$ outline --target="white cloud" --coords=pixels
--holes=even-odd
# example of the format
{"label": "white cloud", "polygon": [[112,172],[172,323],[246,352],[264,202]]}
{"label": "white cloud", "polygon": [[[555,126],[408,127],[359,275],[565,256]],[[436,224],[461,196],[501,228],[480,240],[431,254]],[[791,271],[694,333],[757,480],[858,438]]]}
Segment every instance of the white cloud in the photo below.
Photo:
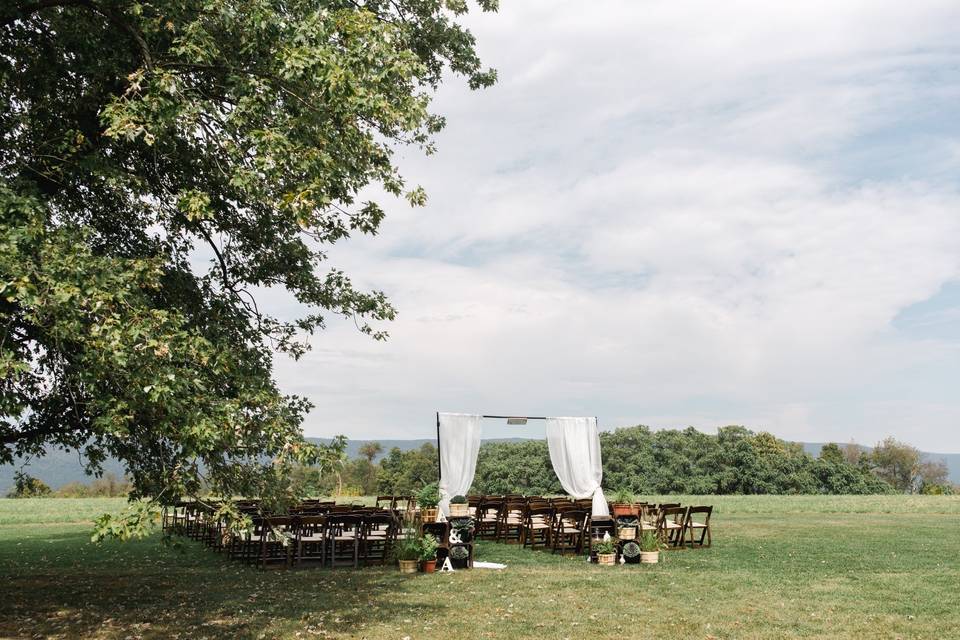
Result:
{"label": "white cloud", "polygon": [[281,385],[316,402],[308,434],[383,437],[428,437],[435,409],[599,415],[602,423],[713,426],[732,421],[807,440],[875,440],[889,433],[929,448],[960,450],[960,400],[931,392],[922,397],[902,389],[901,379],[928,379],[941,389],[943,376],[960,373],[957,350],[941,341],[907,339],[890,327],[900,310],[934,295],[943,283],[960,277],[960,198],[954,186],[958,138],[941,138],[900,176],[875,169],[908,144],[917,112],[936,123],[954,115],[935,106],[960,94],[960,83],[941,70],[960,61],[958,7],[954,2],[874,3],[660,3],[505,2],[502,14],[471,19],[486,62],[499,68],[501,83],[486,92],[469,92],[455,78],[442,90],[435,107],[450,120],[433,158],[402,153],[406,175],[427,188],[432,200],[424,211],[393,205],[381,235],[333,248],[332,259],[360,281],[388,292],[401,312],[387,344],[371,343],[346,324],[313,339],[318,348],[298,363],[277,360]]}

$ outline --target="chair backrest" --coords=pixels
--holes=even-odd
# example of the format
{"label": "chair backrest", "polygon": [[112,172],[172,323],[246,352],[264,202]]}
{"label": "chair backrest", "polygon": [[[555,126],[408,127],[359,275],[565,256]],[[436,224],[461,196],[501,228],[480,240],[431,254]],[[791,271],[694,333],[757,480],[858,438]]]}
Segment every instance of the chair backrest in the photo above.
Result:
{"label": "chair backrest", "polygon": [[335,514],[341,514],[348,513],[353,511],[353,507],[351,505],[341,504],[336,504],[329,507],[329,512]]}
{"label": "chair backrest", "polygon": [[305,515],[298,518],[297,530],[298,536],[303,537],[316,536],[324,533],[326,529],[327,517],[322,515]]}
{"label": "chair backrest", "polygon": [[348,531],[354,531],[357,536],[362,533],[364,521],[364,516],[360,514],[350,513],[335,513],[327,516],[327,530],[333,535],[340,535]]}
{"label": "chair backrest", "polygon": [[701,520],[700,524],[709,525],[710,518],[712,514],[712,506],[692,506],[688,508],[686,517],[688,525],[693,522],[695,514],[701,514],[705,517],[697,519]]}
{"label": "chair backrest", "polygon": [[494,517],[498,516],[502,506],[502,502],[498,500],[490,501],[483,500],[478,506],[474,515],[478,518],[481,518],[489,516]]}
{"label": "chair backrest", "polygon": [[529,506],[526,513],[526,521],[528,524],[539,523],[543,523],[548,524],[552,521],[554,512],[552,506],[543,503],[543,506],[533,507],[535,506]]}
{"label": "chair backrest", "polygon": [[389,509],[393,507],[395,498],[391,495],[387,496],[377,496],[375,504],[376,507],[381,507]]}
{"label": "chair backrest", "polygon": [[527,508],[527,503],[518,501],[511,502],[507,502],[505,502],[501,510],[501,517],[505,519],[518,519],[522,521],[525,515]]}
{"label": "chair backrest", "polygon": [[373,531],[384,532],[389,540],[395,537],[397,522],[391,514],[387,513],[380,514],[367,515],[364,519],[364,528],[365,536]]}
{"label": "chair backrest", "polygon": [[675,506],[665,507],[660,509],[660,521],[664,522],[671,521],[677,524],[685,524],[689,507]]}
{"label": "chair backrest", "polygon": [[565,511],[559,514],[557,524],[558,530],[563,529],[572,529],[585,530],[587,525],[587,521],[589,517],[589,512],[582,510],[574,510]]}
{"label": "chair backrest", "polygon": [[414,497],[409,495],[402,495],[398,496],[394,496],[393,508],[402,511],[408,511],[414,509]]}

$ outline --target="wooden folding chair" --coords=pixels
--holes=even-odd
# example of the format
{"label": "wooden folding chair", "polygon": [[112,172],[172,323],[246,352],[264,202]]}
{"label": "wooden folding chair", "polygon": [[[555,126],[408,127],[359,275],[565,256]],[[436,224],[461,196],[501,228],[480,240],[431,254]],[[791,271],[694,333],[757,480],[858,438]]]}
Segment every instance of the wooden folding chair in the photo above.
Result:
{"label": "wooden folding chair", "polygon": [[361,562],[366,565],[377,564],[382,565],[386,563],[395,540],[397,523],[392,514],[388,513],[367,515],[364,519],[364,528],[361,540]]}
{"label": "wooden folding chair", "polygon": [[258,568],[265,569],[275,567],[288,567],[293,540],[293,530],[294,518],[286,517],[270,517],[261,519],[258,524],[257,538],[259,539],[259,548],[254,562]]}
{"label": "wooden folding chair", "polygon": [[[696,547],[710,547],[712,544],[712,539],[710,525],[710,521],[712,513],[712,506],[697,506],[688,508],[685,527],[689,537],[688,542],[691,548]],[[699,539],[695,539],[695,531],[699,532]],[[702,515],[702,518],[693,519],[695,515]]]}
{"label": "wooden folding chair", "polygon": [[327,522],[327,517],[320,515],[300,516],[297,527],[296,548],[294,563],[298,566],[312,562],[319,562],[320,566],[324,565],[326,556]]}
{"label": "wooden folding chair", "polygon": [[682,547],[687,516],[688,507],[676,506],[671,506],[660,509],[659,517],[657,523],[657,534],[661,541],[673,548]]}
{"label": "wooden folding chair", "polygon": [[478,505],[475,517],[475,534],[478,539],[489,539],[496,540],[498,533],[502,501],[498,499],[492,500],[486,498]]}
{"label": "wooden folding chair", "polygon": [[557,514],[551,537],[551,550],[553,554],[559,551],[562,555],[571,550],[576,554],[582,553],[584,537],[589,517],[589,512],[581,510],[567,510]]}
{"label": "wooden folding chair", "polygon": [[538,547],[546,547],[551,546],[551,540],[554,517],[553,508],[545,503],[540,503],[544,506],[529,506],[526,512],[521,541],[524,547],[528,546],[534,550]]}
{"label": "wooden folding chair", "polygon": [[363,516],[355,514],[332,514],[327,517],[327,532],[326,545],[329,555],[329,567],[348,566],[359,567],[360,548],[363,531]]}
{"label": "wooden folding chair", "polygon": [[518,544],[522,543],[523,531],[527,506],[525,502],[506,502],[500,512],[500,520],[497,535],[497,541],[512,544]]}

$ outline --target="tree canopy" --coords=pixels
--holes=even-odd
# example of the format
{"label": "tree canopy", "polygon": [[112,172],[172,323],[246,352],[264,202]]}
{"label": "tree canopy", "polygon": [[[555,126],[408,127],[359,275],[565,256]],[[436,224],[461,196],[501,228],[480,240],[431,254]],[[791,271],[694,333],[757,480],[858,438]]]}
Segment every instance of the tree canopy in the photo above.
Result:
{"label": "tree canopy", "polygon": [[[207,488],[219,494],[285,497],[288,464],[335,462],[340,454],[304,443],[299,426],[311,403],[282,393],[271,375],[274,353],[299,357],[308,347],[307,339],[333,316],[345,317],[375,339],[386,338],[382,325],[396,314],[383,292],[357,289],[346,273],[328,263],[324,248],[353,234],[375,234],[385,214],[380,204],[360,196],[368,185],[421,206],[425,192],[406,183],[391,160],[396,145],[412,145],[428,153],[445,120],[427,110],[432,94],[449,69],[476,88],[492,84],[496,73],[481,67],[471,34],[456,21],[469,8],[464,0],[142,0],[42,0],[5,2],[0,10],[0,299],[2,395],[0,402],[0,463],[19,455],[41,455],[47,446],[81,448],[92,471],[108,453],[126,462],[135,496],[169,500]],[[257,302],[268,289],[285,289],[303,311],[297,318],[281,318]],[[480,0],[481,10],[496,10],[496,0]]]}

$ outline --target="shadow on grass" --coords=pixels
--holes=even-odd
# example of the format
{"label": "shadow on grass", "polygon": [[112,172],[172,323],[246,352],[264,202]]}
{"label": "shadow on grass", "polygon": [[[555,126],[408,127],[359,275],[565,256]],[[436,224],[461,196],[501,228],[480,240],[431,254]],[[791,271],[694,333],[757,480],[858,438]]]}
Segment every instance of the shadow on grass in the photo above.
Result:
{"label": "shadow on grass", "polygon": [[27,638],[43,637],[86,638],[268,638],[302,632],[304,637],[362,636],[366,625],[392,625],[399,631],[412,626],[424,611],[442,616],[445,605],[437,597],[434,576],[403,576],[390,566],[361,569],[299,569],[260,571],[234,562],[198,544],[187,542],[180,551],[162,546],[156,538],[122,544],[90,545],[87,530],[81,527],[44,529],[24,526],[20,536],[7,529],[0,541],[0,578],[5,596],[0,601],[0,637]]}

